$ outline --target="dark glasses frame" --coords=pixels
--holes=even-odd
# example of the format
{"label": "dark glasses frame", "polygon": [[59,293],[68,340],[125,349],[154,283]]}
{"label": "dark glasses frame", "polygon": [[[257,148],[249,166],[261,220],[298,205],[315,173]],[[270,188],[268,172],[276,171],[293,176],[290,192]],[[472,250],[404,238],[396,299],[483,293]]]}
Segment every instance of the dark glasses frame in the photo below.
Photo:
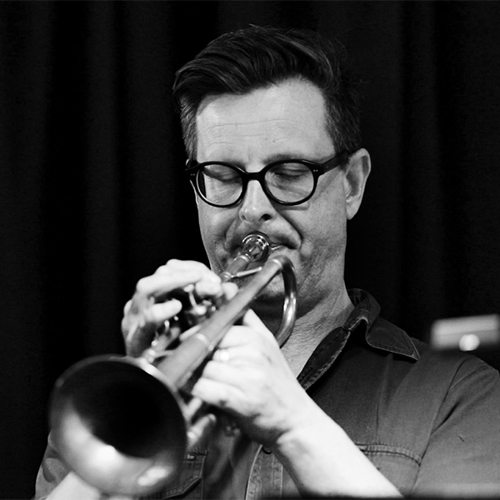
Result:
{"label": "dark glasses frame", "polygon": [[[249,180],[257,180],[260,184],[264,192],[269,199],[279,204],[287,206],[294,206],[305,202],[312,197],[316,189],[319,177],[327,172],[332,170],[346,163],[350,157],[350,153],[346,152],[342,152],[321,163],[303,159],[297,159],[293,158],[285,160],[281,160],[270,163],[258,172],[247,172],[241,168],[226,162],[216,161],[212,161],[199,163],[193,159],[188,160],[186,169],[189,179],[198,195],[203,201],[212,206],[222,208],[227,208],[235,206],[244,198]],[[301,200],[292,202],[285,202],[280,200],[273,195],[268,188],[265,178],[267,171],[274,167],[284,163],[299,163],[309,168],[313,175],[313,187],[310,194]],[[199,174],[204,167],[210,165],[220,165],[228,167],[238,172],[242,179],[241,195],[233,202],[226,204],[217,204],[207,199],[202,192],[198,184]]]}

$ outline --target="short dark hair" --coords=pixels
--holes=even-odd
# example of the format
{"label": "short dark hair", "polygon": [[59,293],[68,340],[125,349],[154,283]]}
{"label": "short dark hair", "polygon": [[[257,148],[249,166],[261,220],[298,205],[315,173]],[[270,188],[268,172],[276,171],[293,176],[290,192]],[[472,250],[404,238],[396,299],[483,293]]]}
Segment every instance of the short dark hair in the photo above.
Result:
{"label": "short dark hair", "polygon": [[196,157],[196,114],[201,103],[205,97],[226,94],[241,95],[295,78],[304,79],[316,85],[323,94],[326,104],[326,126],[337,152],[355,152],[360,146],[359,101],[359,83],[349,68],[345,48],[339,41],[326,39],[313,31],[253,26],[223,35],[213,41],[194,58],[177,72],[173,87],[173,98],[180,114],[184,140],[188,157]]}

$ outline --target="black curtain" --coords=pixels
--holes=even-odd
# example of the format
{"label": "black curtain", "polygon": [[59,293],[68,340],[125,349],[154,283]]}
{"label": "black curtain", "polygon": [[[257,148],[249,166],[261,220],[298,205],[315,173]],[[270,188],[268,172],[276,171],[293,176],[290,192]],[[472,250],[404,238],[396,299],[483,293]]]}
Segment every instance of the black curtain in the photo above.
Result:
{"label": "black curtain", "polygon": [[347,47],[364,82],[363,144],[372,153],[373,169],[362,210],[350,224],[346,274],[348,286],[366,288],[380,301],[384,316],[421,339],[434,319],[500,312],[500,154],[498,145],[500,134],[500,5],[496,2],[265,2],[157,2],[0,2],[0,189],[1,365],[0,498],[27,498],[32,495],[35,476],[46,443],[48,398],[57,375],[79,359],[102,353],[123,353],[119,326],[123,307],[137,280],[171,258],[205,260],[199,239],[192,192],[182,171],[185,158],[177,120],[171,107],[170,90],[174,71],[193,56],[210,40],[225,31],[254,24],[310,28],[340,39]]}

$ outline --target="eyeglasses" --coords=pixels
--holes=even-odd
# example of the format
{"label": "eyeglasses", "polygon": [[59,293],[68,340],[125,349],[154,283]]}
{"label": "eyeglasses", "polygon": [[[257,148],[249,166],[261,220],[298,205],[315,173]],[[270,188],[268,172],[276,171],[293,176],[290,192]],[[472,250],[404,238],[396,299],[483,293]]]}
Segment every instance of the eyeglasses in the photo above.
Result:
{"label": "eyeglasses", "polygon": [[243,199],[250,180],[257,180],[269,199],[280,204],[289,206],[301,204],[311,198],[315,191],[319,177],[327,172],[344,164],[350,156],[348,152],[343,152],[322,163],[299,159],[292,159],[273,162],[267,165],[261,171],[250,173],[241,168],[228,163],[215,161],[199,163],[194,160],[189,160],[186,171],[199,197],[208,204],[217,207],[231,207],[236,205]]}

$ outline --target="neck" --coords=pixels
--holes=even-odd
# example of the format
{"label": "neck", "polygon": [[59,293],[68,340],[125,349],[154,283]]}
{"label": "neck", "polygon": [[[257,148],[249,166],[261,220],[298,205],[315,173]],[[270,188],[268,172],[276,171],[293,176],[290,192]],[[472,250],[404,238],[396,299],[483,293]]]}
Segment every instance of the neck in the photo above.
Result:
{"label": "neck", "polygon": [[[335,295],[326,297],[312,308],[298,315],[291,336],[282,348],[283,353],[294,373],[298,375],[314,350],[325,337],[329,333],[335,328],[343,325],[354,307],[344,285]],[[281,309],[277,311],[256,311],[266,325],[272,332],[276,333],[281,322]]]}

